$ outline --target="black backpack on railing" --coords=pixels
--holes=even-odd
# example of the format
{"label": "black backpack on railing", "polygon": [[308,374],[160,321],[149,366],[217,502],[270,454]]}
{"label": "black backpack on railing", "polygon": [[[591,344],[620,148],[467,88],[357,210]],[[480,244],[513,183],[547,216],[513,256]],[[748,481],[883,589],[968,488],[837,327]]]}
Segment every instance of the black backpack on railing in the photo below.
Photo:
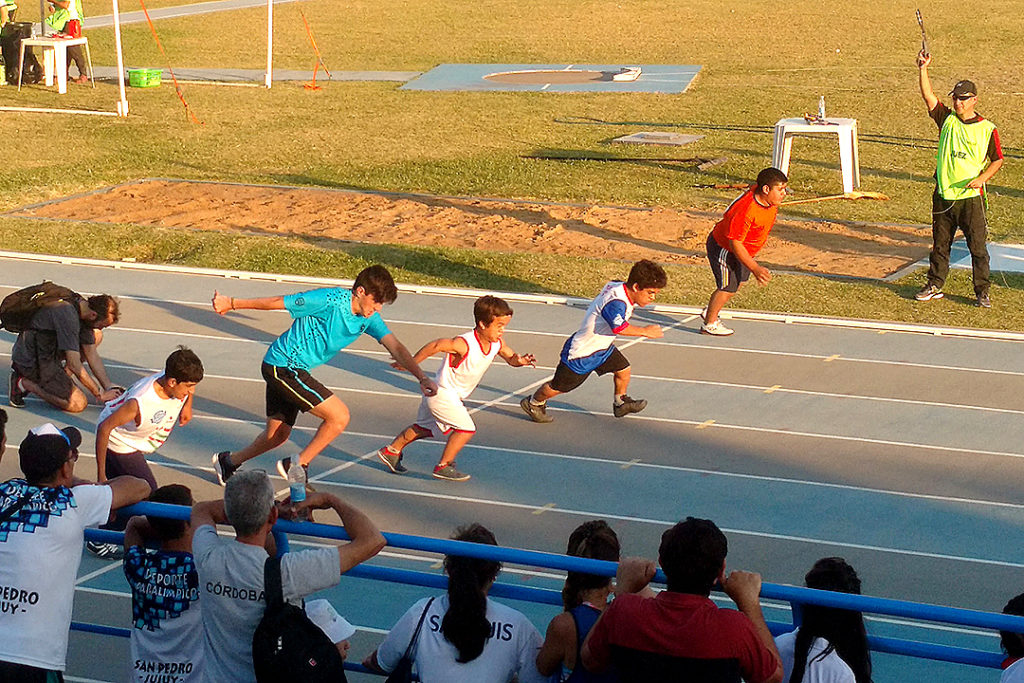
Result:
{"label": "black backpack on railing", "polygon": [[253,662],[257,683],[337,683],[346,681],[342,658],[336,646],[324,632],[310,620],[303,609],[297,606],[284,602],[281,579],[280,558],[269,557],[264,567],[265,612],[254,633],[252,641]]}
{"label": "black backpack on railing", "polygon": [[32,317],[43,308],[63,302],[76,303],[81,299],[80,295],[67,288],[45,280],[40,284],[27,287],[9,294],[0,303],[0,326],[11,332],[20,333],[30,328]]}

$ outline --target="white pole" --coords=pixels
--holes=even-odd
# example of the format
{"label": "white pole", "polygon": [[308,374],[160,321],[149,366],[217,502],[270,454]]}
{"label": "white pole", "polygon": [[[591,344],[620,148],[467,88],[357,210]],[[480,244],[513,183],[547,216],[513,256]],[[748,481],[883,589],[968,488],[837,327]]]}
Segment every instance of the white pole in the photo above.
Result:
{"label": "white pole", "polygon": [[265,77],[265,88],[272,88],[272,73],[273,69],[272,65],[273,43],[273,0],[267,0],[267,63]]}
{"label": "white pole", "polygon": [[119,87],[119,100],[117,104],[117,115],[123,117],[127,117],[129,112],[129,105],[126,95],[126,91],[124,79],[125,75],[121,38],[119,16],[119,7],[118,0],[112,0],[113,22],[115,37],[117,71],[117,75]]}

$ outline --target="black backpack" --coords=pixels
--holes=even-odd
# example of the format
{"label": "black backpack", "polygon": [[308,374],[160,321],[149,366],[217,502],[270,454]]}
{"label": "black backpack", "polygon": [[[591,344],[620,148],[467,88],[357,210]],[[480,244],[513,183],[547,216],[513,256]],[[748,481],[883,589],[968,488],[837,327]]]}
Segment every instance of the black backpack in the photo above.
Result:
{"label": "black backpack", "polygon": [[15,334],[30,329],[32,317],[42,308],[63,302],[76,303],[81,300],[81,296],[69,289],[49,281],[45,281],[40,284],[24,288],[8,295],[0,303],[0,326]]}
{"label": "black backpack", "polygon": [[284,602],[281,580],[280,558],[269,557],[264,565],[264,588],[267,607],[254,633],[252,641],[253,661],[257,683],[337,683],[346,681],[342,658],[336,646],[321,629],[308,618],[304,610],[297,606]]}

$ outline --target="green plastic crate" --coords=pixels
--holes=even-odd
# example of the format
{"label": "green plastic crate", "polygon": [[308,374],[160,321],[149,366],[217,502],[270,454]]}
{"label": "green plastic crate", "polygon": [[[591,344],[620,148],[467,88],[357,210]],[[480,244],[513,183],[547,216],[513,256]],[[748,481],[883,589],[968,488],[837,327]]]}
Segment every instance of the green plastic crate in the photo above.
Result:
{"label": "green plastic crate", "polygon": [[162,69],[135,68],[137,69],[127,69],[129,85],[132,87],[142,88],[155,87],[161,85]]}

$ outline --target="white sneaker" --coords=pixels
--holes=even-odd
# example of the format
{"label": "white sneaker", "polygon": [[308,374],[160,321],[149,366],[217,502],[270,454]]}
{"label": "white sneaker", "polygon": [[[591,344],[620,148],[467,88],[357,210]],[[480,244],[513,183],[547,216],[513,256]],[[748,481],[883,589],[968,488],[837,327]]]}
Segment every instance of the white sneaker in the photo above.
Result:
{"label": "white sneaker", "polygon": [[716,336],[728,336],[734,334],[734,330],[726,327],[722,324],[720,320],[717,320],[709,324],[707,323],[702,323],[700,330],[702,334],[706,334]]}

